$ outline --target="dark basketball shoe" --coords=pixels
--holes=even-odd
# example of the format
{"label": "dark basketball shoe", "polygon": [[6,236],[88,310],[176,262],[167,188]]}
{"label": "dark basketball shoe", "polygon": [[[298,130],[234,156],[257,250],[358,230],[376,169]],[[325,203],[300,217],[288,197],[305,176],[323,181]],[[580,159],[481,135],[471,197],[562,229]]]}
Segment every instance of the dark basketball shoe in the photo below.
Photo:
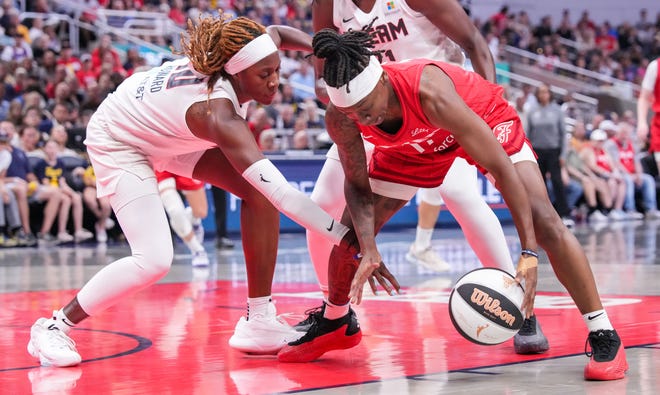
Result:
{"label": "dark basketball shoe", "polygon": [[327,303],[323,302],[322,306],[321,306],[306,310],[305,313],[308,317],[306,318],[295,325],[293,327],[296,331],[301,332],[308,332],[314,322],[317,322],[321,317],[322,319],[325,309],[326,304]]}
{"label": "dark basketball shoe", "polygon": [[529,319],[525,319],[519,332],[514,337],[514,349],[517,354],[537,354],[546,352],[549,348],[548,340],[543,333],[535,315],[532,315]]}
{"label": "dark basketball shoe", "polygon": [[[585,353],[590,359],[584,370],[584,377],[588,380],[616,380],[624,378],[628,367],[624,347],[616,331],[614,330],[597,330],[589,333],[585,346]],[[591,347],[591,352],[587,352],[587,341]]]}
{"label": "dark basketball shoe", "polygon": [[356,317],[355,312],[351,309],[348,314],[338,319],[330,320],[321,316],[317,320],[313,322],[308,332],[299,339],[289,343],[280,350],[278,354],[278,360],[281,362],[309,362],[318,358],[326,352],[334,350],[348,349],[353,347],[360,343],[362,335],[359,324]]}

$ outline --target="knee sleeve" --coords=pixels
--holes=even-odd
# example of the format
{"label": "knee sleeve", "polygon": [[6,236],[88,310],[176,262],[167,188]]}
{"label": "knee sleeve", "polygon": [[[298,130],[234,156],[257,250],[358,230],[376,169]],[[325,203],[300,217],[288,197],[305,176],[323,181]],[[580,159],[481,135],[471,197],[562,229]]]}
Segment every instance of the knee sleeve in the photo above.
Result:
{"label": "knee sleeve", "polygon": [[[332,157],[328,157],[325,162],[318,177],[311,195],[311,199],[338,221],[340,220],[346,205],[343,186],[344,184],[344,176],[343,169],[340,162]],[[328,283],[328,269],[329,259],[333,246],[325,237],[313,231],[307,230],[306,235],[308,248],[311,260],[315,270],[319,284],[327,293]]]}
{"label": "knee sleeve", "polygon": [[418,193],[419,193],[419,199],[424,202],[430,205],[435,206],[441,206],[443,203],[443,199],[440,193],[440,187],[436,187],[434,188],[421,188]]}
{"label": "knee sleeve", "polygon": [[341,164],[338,160],[327,158],[317,179],[310,197],[316,203],[325,211],[329,213],[335,220],[340,220],[346,205],[343,186],[345,178]]}
{"label": "knee sleeve", "polygon": [[[115,210],[117,218],[131,249],[131,255],[112,262],[96,274],[84,286],[78,294],[78,301],[85,312],[91,316],[144,288],[154,283],[167,274],[173,259],[173,245],[166,216],[157,189],[155,180],[141,180],[135,176],[129,175],[130,182],[122,178],[118,184],[116,194],[110,197],[111,204]],[[116,206],[123,204],[118,210]]]}

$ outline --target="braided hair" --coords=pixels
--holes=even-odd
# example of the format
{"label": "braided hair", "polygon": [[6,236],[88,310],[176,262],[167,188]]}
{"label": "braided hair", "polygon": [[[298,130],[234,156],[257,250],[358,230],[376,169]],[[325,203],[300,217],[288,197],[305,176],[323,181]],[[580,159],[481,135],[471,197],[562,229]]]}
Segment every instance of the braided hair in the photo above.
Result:
{"label": "braided hair", "polygon": [[[360,30],[350,30],[342,34],[332,29],[322,29],[314,35],[312,44],[315,57],[325,59],[323,74],[323,78],[326,84],[332,87],[337,88],[347,84],[367,67],[369,63],[371,55],[379,55],[382,51],[373,50],[375,44],[375,40],[368,31],[374,21]],[[351,93],[348,85],[347,92]]]}
{"label": "braided hair", "polygon": [[188,40],[181,34],[181,44],[183,53],[188,57],[195,70],[210,77],[207,84],[207,90],[209,95],[219,78],[229,78],[229,74],[225,71],[224,67],[231,57],[251,41],[266,32],[265,26],[245,17],[241,17],[228,21],[232,16],[223,13],[219,18],[208,16],[199,18],[197,25],[193,24],[191,20],[187,21]]}

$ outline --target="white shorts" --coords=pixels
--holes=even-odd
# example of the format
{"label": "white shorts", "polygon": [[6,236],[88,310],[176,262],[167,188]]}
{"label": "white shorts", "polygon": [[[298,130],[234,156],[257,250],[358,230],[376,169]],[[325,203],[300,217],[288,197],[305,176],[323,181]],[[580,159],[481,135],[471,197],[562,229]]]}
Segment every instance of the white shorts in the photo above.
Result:
{"label": "white shorts", "polygon": [[195,166],[206,150],[202,150],[175,156],[153,158],[135,148],[112,137],[113,132],[118,133],[125,133],[125,131],[111,131],[109,125],[104,120],[104,115],[97,112],[88,124],[85,142],[88,154],[96,176],[97,192],[98,197],[108,196],[114,193],[119,179],[125,172],[131,173],[143,180],[150,178],[155,178],[154,167],[158,170],[168,171],[191,179]]}

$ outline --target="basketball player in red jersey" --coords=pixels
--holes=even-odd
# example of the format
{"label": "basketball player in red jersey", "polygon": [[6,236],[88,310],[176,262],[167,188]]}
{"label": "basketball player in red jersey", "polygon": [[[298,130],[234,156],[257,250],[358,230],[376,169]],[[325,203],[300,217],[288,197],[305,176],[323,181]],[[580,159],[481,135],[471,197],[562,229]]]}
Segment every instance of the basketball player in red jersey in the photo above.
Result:
{"label": "basketball player in red jersey", "polygon": [[[638,136],[643,142],[650,138],[649,147],[649,151],[653,154],[658,169],[660,170],[660,62],[659,58],[655,58],[647,67],[641,86],[641,90],[637,104],[637,126]],[[649,109],[653,109],[654,115],[652,118],[651,126],[649,128],[648,117]]]}
{"label": "basketball player in red jersey", "polygon": [[[329,350],[350,348],[359,343],[362,334],[349,302],[360,303],[364,284],[374,272],[378,278],[382,259],[375,242],[375,236],[385,222],[411,198],[419,187],[431,187],[441,184],[454,158],[462,157],[478,166],[500,191],[510,210],[522,247],[517,269],[517,279],[524,283],[526,294],[521,308],[528,318],[532,313],[537,283],[537,242],[547,253],[552,267],[579,309],[589,330],[588,338],[592,351],[583,377],[593,380],[611,380],[623,378],[628,367],[623,346],[602,305],[588,261],[576,238],[565,226],[551,204],[531,146],[527,140],[517,113],[502,96],[502,88],[458,67],[442,62],[424,59],[380,65],[373,51],[373,39],[365,29],[341,34],[326,28],[315,35],[313,42],[315,56],[326,59],[323,75],[331,102],[325,115],[329,134],[338,147],[339,155],[346,177],[344,187],[347,204],[341,223],[353,226],[359,241],[361,254],[355,257],[336,248],[332,251],[329,270],[329,301],[322,316],[302,338],[290,343],[279,352],[278,360],[288,362],[312,361]],[[372,160],[367,166],[362,138],[375,145]]]}
{"label": "basketball player in red jersey", "polygon": [[[458,2],[454,0],[399,0],[392,2],[385,0],[315,0],[312,4],[312,17],[315,32],[328,27],[341,33],[351,30],[359,30],[367,24],[382,63],[423,57],[465,66],[466,53],[475,72],[491,82],[496,80],[495,66],[487,43]],[[451,270],[451,266],[434,252],[430,241],[443,203],[457,221],[480,262],[489,267],[496,267],[515,275],[514,264],[499,219],[483,198],[478,180],[476,167],[459,157],[454,160],[442,185],[431,188],[420,188],[417,194],[418,206],[418,220],[415,237],[406,256],[406,260],[437,272]],[[327,153],[327,157],[310,197],[325,210],[339,220],[346,206],[342,190],[335,187],[343,183],[344,176],[336,148],[334,145]],[[524,321],[523,329],[513,338],[514,350],[520,354],[542,353],[549,349],[549,344],[535,315],[533,315]],[[326,302],[328,290],[328,261],[333,245],[316,233],[307,231],[307,239],[309,252]],[[317,97],[327,104],[329,100],[322,80],[323,60],[315,58],[315,70],[320,82],[316,87]],[[310,315],[294,328],[306,331],[313,319],[323,311],[322,307],[310,311]],[[365,151],[368,162],[371,157],[373,146],[366,141]]]}

